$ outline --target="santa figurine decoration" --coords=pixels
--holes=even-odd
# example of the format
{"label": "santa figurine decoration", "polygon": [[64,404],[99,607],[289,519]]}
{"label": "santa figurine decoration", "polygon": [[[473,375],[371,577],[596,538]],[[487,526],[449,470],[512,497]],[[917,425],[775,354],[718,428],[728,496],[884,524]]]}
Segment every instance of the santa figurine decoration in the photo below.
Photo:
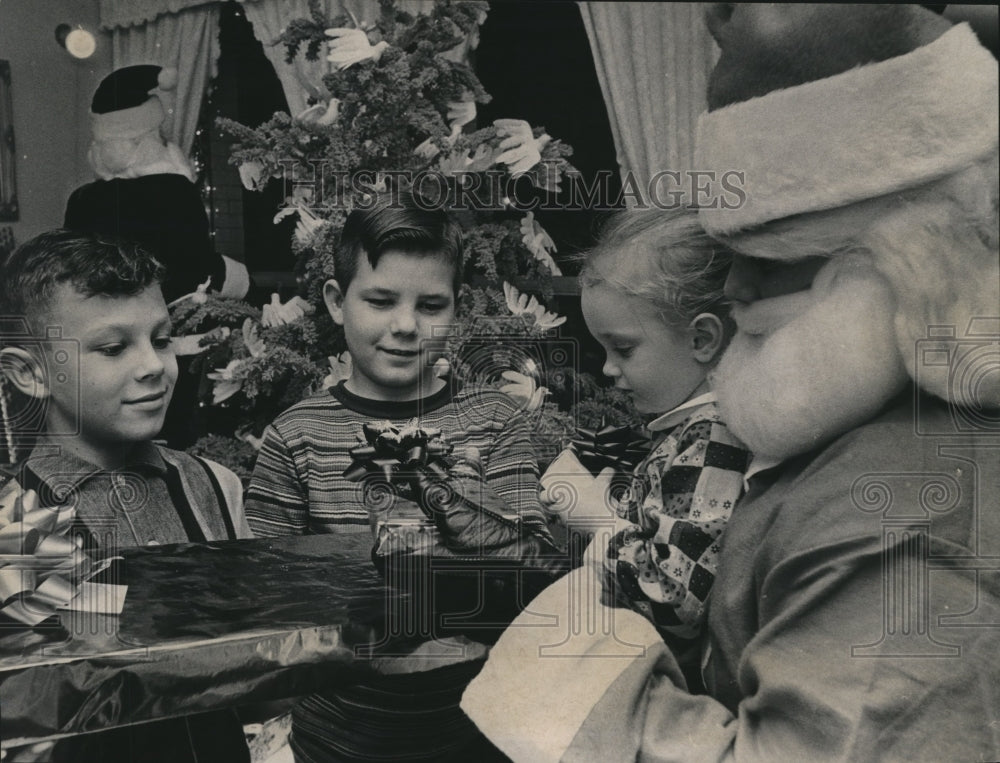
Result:
{"label": "santa figurine decoration", "polygon": [[176,88],[177,70],[153,65],[133,65],[116,70],[103,79],[92,97],[91,116],[93,139],[87,158],[99,179],[80,187],[69,197],[64,224],[66,228],[133,240],[155,255],[168,268],[163,290],[168,303],[193,291],[210,277],[212,289],[230,297],[243,297],[249,289],[249,279],[245,265],[215,252],[209,229],[209,222],[190,162],[177,144],[166,140],[161,131],[166,111],[157,93]]}

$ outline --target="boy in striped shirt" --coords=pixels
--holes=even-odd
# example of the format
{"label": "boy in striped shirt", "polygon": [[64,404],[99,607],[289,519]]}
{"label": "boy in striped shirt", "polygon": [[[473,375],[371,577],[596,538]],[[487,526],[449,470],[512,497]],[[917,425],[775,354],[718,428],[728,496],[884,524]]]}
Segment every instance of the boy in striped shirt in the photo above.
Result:
{"label": "boy in striped shirt", "polygon": [[[435,349],[454,320],[462,273],[461,231],[443,210],[433,209],[409,192],[398,190],[349,215],[334,255],[335,278],[325,282],[324,299],[334,321],[343,328],[352,363],[350,378],[284,412],[266,430],[245,507],[252,530],[261,536],[325,533],[370,533],[369,512],[362,497],[363,485],[342,476],[352,461],[349,450],[363,442],[362,424],[387,420],[400,428],[414,422],[426,429],[438,429],[457,454],[478,452],[486,484],[519,516],[526,531],[551,544],[538,496],[538,471],[526,423],[509,397],[494,390],[466,388],[434,374]],[[457,708],[461,692],[481,664],[477,661],[420,673],[379,677],[306,698],[293,712],[292,746],[298,760],[354,759],[464,760],[473,752],[480,759],[485,742]],[[371,564],[367,555],[358,564]]]}

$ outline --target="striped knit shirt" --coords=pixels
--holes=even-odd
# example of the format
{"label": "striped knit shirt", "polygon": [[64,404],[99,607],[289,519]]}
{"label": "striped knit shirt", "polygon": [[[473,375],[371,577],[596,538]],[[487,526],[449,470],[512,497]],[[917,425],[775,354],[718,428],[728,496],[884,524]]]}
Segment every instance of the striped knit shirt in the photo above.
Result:
{"label": "striped knit shirt", "polygon": [[422,427],[441,429],[443,439],[454,447],[453,454],[460,455],[471,447],[478,451],[486,482],[527,525],[548,534],[538,499],[538,470],[526,423],[511,399],[499,391],[450,383],[435,394],[414,401],[377,401],[354,395],[342,383],[296,404],[282,414],[266,429],[247,496],[246,515],[254,534],[264,537],[301,534],[369,532],[369,515],[362,499],[362,483],[345,480],[342,473],[353,462],[348,450],[364,442],[362,424],[386,419],[399,427],[416,418]]}

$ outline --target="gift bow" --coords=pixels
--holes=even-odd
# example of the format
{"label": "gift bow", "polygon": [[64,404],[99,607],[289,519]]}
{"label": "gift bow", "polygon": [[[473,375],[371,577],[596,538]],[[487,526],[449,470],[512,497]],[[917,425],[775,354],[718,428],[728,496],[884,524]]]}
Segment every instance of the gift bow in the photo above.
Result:
{"label": "gift bow", "polygon": [[90,558],[65,534],[75,516],[75,508],[38,508],[35,491],[22,491],[17,482],[11,479],[0,497],[0,603],[0,612],[28,626],[36,625],[54,614],[57,608],[66,607],[78,594],[78,585],[75,581],[93,572]]}
{"label": "gift bow", "polygon": [[409,425],[399,428],[388,422],[372,422],[361,425],[367,443],[349,449],[349,454],[354,460],[342,475],[349,481],[361,481],[370,476],[377,477],[397,490],[409,489],[415,502],[428,517],[434,518],[434,512],[425,499],[431,486],[448,476],[448,464],[445,459],[452,451],[452,446],[441,439],[440,430]]}
{"label": "gift bow", "polygon": [[[453,447],[441,439],[441,430],[419,427],[412,423],[400,428],[388,422],[363,424],[362,429],[367,443],[352,448],[349,453],[355,461],[342,474],[348,481],[359,481],[373,477],[414,501],[425,515],[431,519],[446,538],[463,546],[474,535],[477,546],[507,545],[520,536],[519,520],[491,509],[474,499],[474,487],[484,488],[481,478],[472,466],[464,464],[453,469],[444,458],[452,453]],[[484,528],[482,521],[492,522],[488,533]],[[492,539],[483,543],[486,534]],[[489,494],[483,489],[483,499]]]}
{"label": "gift bow", "polygon": [[635,468],[649,453],[650,443],[648,436],[630,427],[614,427],[607,424],[596,430],[578,429],[576,438],[572,440],[570,446],[580,462],[590,471],[596,475],[602,470],[609,467],[620,473],[631,474]]}

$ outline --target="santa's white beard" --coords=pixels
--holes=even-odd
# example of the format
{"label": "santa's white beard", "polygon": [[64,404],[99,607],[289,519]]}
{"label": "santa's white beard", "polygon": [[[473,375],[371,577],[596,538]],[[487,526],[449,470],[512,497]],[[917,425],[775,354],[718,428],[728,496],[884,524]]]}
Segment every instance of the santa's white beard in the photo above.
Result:
{"label": "santa's white beard", "polygon": [[191,165],[177,144],[170,142],[164,143],[160,136],[159,129],[157,128],[134,140],[124,139],[108,139],[92,142],[88,156],[91,165],[98,177],[104,180],[116,178],[128,179],[156,174],[178,174],[183,175],[193,182],[196,176]]}
{"label": "santa's white beard", "polygon": [[908,376],[899,353],[893,326],[895,303],[887,283],[866,263],[845,254],[830,261],[817,275],[810,290],[778,298],[758,301],[735,311],[738,331],[711,378],[723,419],[754,454],[781,460],[811,450],[868,420],[907,384]]}

